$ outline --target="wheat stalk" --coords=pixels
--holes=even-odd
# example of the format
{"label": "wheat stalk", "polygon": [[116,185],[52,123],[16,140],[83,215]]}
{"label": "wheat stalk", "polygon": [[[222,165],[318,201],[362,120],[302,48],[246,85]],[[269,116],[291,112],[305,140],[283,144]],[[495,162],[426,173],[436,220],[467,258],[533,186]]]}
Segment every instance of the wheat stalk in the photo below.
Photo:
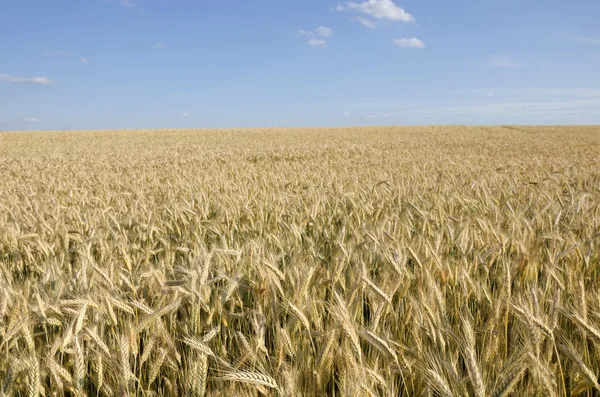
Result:
{"label": "wheat stalk", "polygon": [[278,389],[278,385],[274,379],[268,376],[261,373],[255,372],[237,372],[227,373],[221,376],[221,380],[222,379],[226,381],[239,382],[268,387],[274,389]]}

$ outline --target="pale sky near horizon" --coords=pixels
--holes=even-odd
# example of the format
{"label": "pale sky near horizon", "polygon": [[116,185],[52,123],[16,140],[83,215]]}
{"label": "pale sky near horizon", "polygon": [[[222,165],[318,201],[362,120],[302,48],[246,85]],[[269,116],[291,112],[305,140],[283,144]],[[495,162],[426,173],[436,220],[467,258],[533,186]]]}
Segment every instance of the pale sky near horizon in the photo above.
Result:
{"label": "pale sky near horizon", "polygon": [[184,0],[5,0],[0,6],[0,130],[45,129],[88,129],[386,125],[443,124],[600,124],[600,1],[516,0],[358,0],[353,2],[312,0],[200,1]]}

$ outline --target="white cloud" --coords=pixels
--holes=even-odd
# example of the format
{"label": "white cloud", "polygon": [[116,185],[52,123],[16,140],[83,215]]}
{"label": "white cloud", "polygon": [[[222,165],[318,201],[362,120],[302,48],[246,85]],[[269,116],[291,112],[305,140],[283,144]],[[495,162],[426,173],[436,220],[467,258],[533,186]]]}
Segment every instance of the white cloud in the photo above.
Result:
{"label": "white cloud", "polygon": [[425,44],[420,39],[416,38],[402,38],[398,39],[394,39],[393,42],[396,45],[400,47],[407,48],[424,48]]}
{"label": "white cloud", "polygon": [[313,30],[308,31],[304,30],[299,30],[298,33],[299,34],[307,36],[313,36],[330,37],[333,35],[333,31],[328,27],[319,26]]}
{"label": "white cloud", "polygon": [[572,39],[575,41],[589,44],[596,45],[600,45],[600,39],[587,37],[581,36],[577,36]]}
{"label": "white cloud", "polygon": [[25,78],[17,77],[6,74],[0,74],[0,82],[5,82],[23,84],[30,84],[49,85],[57,83],[44,76],[39,77],[39,76],[34,77],[30,78]]}
{"label": "white cloud", "polygon": [[360,16],[357,17],[352,19],[355,21],[366,27],[371,29],[375,29],[376,27],[375,23],[369,19]]}
{"label": "white cloud", "polygon": [[319,26],[313,30],[308,31],[304,30],[300,30],[297,32],[298,34],[311,37],[311,39],[306,42],[306,44],[315,47],[326,48],[327,44],[325,40],[316,37],[331,37],[333,34],[332,30],[328,27]]}
{"label": "white cloud", "polygon": [[38,122],[41,120],[38,118],[27,117],[23,119],[24,121],[29,122]]}
{"label": "white cloud", "polygon": [[305,43],[313,47],[315,47],[326,48],[327,46],[326,41],[324,40],[313,38],[308,41]]}
{"label": "white cloud", "polygon": [[86,58],[82,57],[80,57],[80,61],[84,63],[87,63],[88,61]]}
{"label": "white cloud", "polygon": [[379,118],[377,116],[373,114],[370,114],[365,116],[361,117],[364,119],[375,119]]}
{"label": "white cloud", "polygon": [[332,36],[333,33],[331,29],[328,27],[327,27],[320,26],[315,29],[315,33],[320,36],[324,37],[328,37]]}
{"label": "white cloud", "polygon": [[338,5],[336,9],[338,11],[353,11],[363,13],[377,19],[385,19],[394,21],[411,22],[415,22],[414,17],[399,7],[391,0],[368,0],[361,3],[350,2],[346,3],[346,6]]}
{"label": "white cloud", "polygon": [[514,69],[519,67],[518,63],[510,56],[506,55],[502,55],[504,56],[493,56],[489,57],[489,63],[493,66],[499,68],[505,68]]}
{"label": "white cloud", "polygon": [[494,92],[488,92],[487,95],[489,97],[493,97],[494,96]]}
{"label": "white cloud", "polygon": [[346,111],[345,113],[344,111],[344,116],[347,117],[348,117],[352,114],[351,113]]}
{"label": "white cloud", "polygon": [[162,49],[166,48],[166,44],[162,42],[158,42],[152,47],[155,49]]}
{"label": "white cloud", "polygon": [[379,113],[379,116],[382,117],[387,118],[385,117],[390,117],[390,115],[385,113]]}
{"label": "white cloud", "polygon": [[185,111],[182,115],[182,117],[188,117],[188,113],[186,112]]}

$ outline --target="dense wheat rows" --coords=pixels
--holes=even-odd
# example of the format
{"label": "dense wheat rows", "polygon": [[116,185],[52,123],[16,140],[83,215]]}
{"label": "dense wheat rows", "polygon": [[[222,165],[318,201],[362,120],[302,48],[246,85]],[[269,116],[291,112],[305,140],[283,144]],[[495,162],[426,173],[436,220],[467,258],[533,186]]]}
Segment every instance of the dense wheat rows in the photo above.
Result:
{"label": "dense wheat rows", "polygon": [[598,395],[600,366],[600,127],[423,127],[397,128],[0,133],[0,395],[201,396],[538,396]]}

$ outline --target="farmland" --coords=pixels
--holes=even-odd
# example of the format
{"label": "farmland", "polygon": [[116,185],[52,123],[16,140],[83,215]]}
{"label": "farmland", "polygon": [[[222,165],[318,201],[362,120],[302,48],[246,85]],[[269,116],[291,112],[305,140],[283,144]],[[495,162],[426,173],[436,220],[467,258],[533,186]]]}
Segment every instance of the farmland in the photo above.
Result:
{"label": "farmland", "polygon": [[484,127],[436,126],[284,129],[0,132],[0,395],[199,396],[592,396],[600,392],[600,127]]}

